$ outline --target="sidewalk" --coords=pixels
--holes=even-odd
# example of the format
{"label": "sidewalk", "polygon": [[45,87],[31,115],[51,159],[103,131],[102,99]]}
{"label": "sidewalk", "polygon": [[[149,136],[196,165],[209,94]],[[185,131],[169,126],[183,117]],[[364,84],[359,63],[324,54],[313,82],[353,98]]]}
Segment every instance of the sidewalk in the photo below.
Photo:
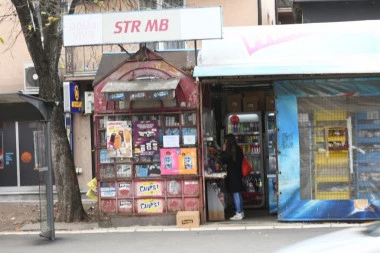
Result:
{"label": "sidewalk", "polygon": [[[228,230],[255,230],[278,229],[294,229],[317,228],[338,228],[362,226],[362,223],[331,223],[327,222],[321,223],[293,223],[271,222],[252,223],[224,222],[208,222],[196,228],[178,228],[174,225],[170,226],[136,226],[124,227],[102,228],[96,223],[59,223],[55,223],[55,231],[57,234],[62,233],[94,233],[117,232],[162,232],[185,231],[210,231],[217,230],[221,231]],[[21,228],[19,232],[2,232],[0,235],[5,234],[21,234],[19,233],[35,234],[39,233],[40,228],[40,224],[36,223],[37,224],[28,224]]]}
{"label": "sidewalk", "polygon": [[[149,232],[182,231],[201,231],[224,230],[252,230],[275,229],[293,229],[316,228],[339,228],[361,226],[367,223],[363,222],[284,222],[278,221],[277,215],[271,215],[264,212],[259,212],[255,211],[255,215],[250,215],[248,211],[248,217],[240,221],[231,221],[229,220],[213,222],[207,222],[196,228],[178,228],[174,225],[162,226],[158,225],[154,226],[141,226],[137,225],[125,227],[112,227],[104,228],[99,226],[99,223],[90,223],[86,222],[82,223],[69,223],[55,222],[55,233],[93,233],[116,232]],[[19,232],[5,232],[1,234],[39,233],[40,227],[39,222],[34,224],[28,224],[22,227]]]}

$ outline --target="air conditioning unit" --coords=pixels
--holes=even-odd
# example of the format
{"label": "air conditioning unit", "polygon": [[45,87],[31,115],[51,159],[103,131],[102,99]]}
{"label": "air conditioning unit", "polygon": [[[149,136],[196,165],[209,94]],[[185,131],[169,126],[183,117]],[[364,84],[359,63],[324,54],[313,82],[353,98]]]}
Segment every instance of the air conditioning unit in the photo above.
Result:
{"label": "air conditioning unit", "polygon": [[90,91],[85,91],[84,94],[84,114],[91,114],[93,112],[94,108],[94,92]]}
{"label": "air conditioning unit", "polygon": [[33,63],[27,62],[29,63],[24,63],[24,93],[27,94],[39,94],[39,79],[35,69]]}

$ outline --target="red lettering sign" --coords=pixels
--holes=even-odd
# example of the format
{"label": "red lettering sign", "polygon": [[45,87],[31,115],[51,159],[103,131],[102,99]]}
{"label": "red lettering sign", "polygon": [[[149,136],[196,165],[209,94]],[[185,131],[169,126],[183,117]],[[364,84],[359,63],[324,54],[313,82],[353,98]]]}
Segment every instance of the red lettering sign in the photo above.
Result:
{"label": "red lettering sign", "polygon": [[163,31],[164,31],[168,30],[169,22],[169,20],[167,19],[162,19],[160,23],[160,29],[158,30]]}
{"label": "red lettering sign", "polygon": [[[117,21],[114,26],[114,34],[125,33],[135,33],[135,32],[139,33],[140,31],[141,21],[139,20],[128,20],[126,21]],[[156,19],[152,20],[148,20],[145,27],[145,32],[149,32],[166,31],[169,29],[169,19],[163,19],[159,20]]]}
{"label": "red lettering sign", "polygon": [[157,27],[158,27],[156,18],[155,20],[148,20],[145,30],[145,32],[148,32],[157,31]]}
{"label": "red lettering sign", "polygon": [[[140,32],[140,28],[141,22],[140,20],[134,20],[132,21],[118,21],[115,23],[115,27],[114,34],[123,33],[129,33]],[[131,25],[131,26],[129,25],[130,23]]]}

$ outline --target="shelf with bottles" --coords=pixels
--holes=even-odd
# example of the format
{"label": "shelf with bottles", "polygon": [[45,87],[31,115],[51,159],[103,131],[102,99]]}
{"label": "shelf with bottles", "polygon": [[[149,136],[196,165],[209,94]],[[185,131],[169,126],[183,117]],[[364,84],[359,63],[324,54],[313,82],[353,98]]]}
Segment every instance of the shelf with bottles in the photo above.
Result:
{"label": "shelf with bottles", "polygon": [[185,113],[181,114],[181,120],[182,126],[196,126],[197,121],[196,114],[195,112],[188,112],[190,113]]}
{"label": "shelf with bottles", "polygon": [[365,144],[363,145],[357,146],[356,151],[356,162],[360,165],[365,165],[363,166],[370,165],[374,165],[373,168],[376,168],[376,166],[380,161],[380,145],[376,144],[371,145]]}
{"label": "shelf with bottles", "polygon": [[[366,170],[368,171],[362,170],[359,174],[359,179],[357,183],[359,187],[362,186],[375,186],[379,184],[380,182],[380,171]],[[377,194],[379,193],[379,190],[376,190]],[[374,188],[377,189],[377,187]]]}
{"label": "shelf with bottles", "polygon": [[355,143],[356,149],[354,149],[355,161],[357,168],[356,172],[357,182],[357,188],[356,188],[358,197],[371,199],[375,196],[379,195],[380,191],[377,186],[380,182],[380,111],[364,111],[355,113]]}
{"label": "shelf with bottles", "polygon": [[228,124],[228,128],[227,130],[229,133],[238,134],[261,134],[259,122],[240,122],[236,124]]}
{"label": "shelf with bottles", "polygon": [[357,198],[361,198],[365,199],[365,198],[369,199],[378,198],[375,196],[378,196],[380,192],[379,191],[378,186],[380,182],[380,173],[378,172],[360,172],[359,176],[359,180],[357,184]]}
{"label": "shelf with bottles", "polygon": [[262,151],[261,150],[260,142],[255,142],[251,143],[245,143],[243,144],[239,143],[240,148],[241,147],[244,154],[244,155],[248,156],[249,155],[260,155]]}
{"label": "shelf with bottles", "polygon": [[259,174],[254,172],[243,178],[243,184],[244,192],[255,193],[263,193],[263,185],[262,176]]}
{"label": "shelf with bottles", "polygon": [[372,196],[380,194],[380,191],[377,186],[380,182],[380,152],[379,148],[374,148],[376,147],[366,145],[360,147],[360,151],[356,151],[356,160],[357,168],[356,172],[357,178],[357,194],[362,197],[370,195]]}
{"label": "shelf with bottles", "polygon": [[180,119],[180,115],[176,114],[172,114],[174,115],[165,115],[164,118],[164,126],[165,128],[174,127],[179,127],[181,124]]}
{"label": "shelf with bottles", "polygon": [[358,112],[356,115],[356,143],[359,144],[363,144],[380,143],[380,112],[378,111],[370,111],[368,112]]}
{"label": "shelf with bottles", "polygon": [[[238,112],[234,113],[231,113],[226,116],[226,127],[227,133],[232,133],[238,138],[256,138],[253,136],[257,136],[261,137],[261,120],[260,113],[256,112],[246,113],[248,112]],[[247,140],[244,141],[248,142]],[[240,137],[239,136],[244,136]]]}

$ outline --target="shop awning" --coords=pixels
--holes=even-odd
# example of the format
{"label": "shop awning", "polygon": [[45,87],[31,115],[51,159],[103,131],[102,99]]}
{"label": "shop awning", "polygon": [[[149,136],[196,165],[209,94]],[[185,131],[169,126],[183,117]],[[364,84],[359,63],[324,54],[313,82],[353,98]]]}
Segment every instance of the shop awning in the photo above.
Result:
{"label": "shop awning", "polygon": [[5,94],[0,94],[0,121],[25,121],[46,120],[50,120],[51,111],[54,106],[54,101],[47,101],[30,95],[19,93],[11,93],[7,94],[3,93]]}
{"label": "shop awning", "polygon": [[201,50],[199,54],[198,63],[194,70],[194,77],[253,76],[311,74],[351,74],[380,73],[380,34],[377,29],[380,25],[380,21],[376,20],[364,21],[304,24],[268,26],[227,27],[223,28],[223,39],[203,41]]}
{"label": "shop awning", "polygon": [[170,99],[174,98],[175,94],[175,90],[180,82],[180,78],[172,78],[168,79],[144,79],[128,81],[122,80],[108,81],[100,92],[108,93],[108,100],[123,100],[128,97],[130,100],[143,99]]}

